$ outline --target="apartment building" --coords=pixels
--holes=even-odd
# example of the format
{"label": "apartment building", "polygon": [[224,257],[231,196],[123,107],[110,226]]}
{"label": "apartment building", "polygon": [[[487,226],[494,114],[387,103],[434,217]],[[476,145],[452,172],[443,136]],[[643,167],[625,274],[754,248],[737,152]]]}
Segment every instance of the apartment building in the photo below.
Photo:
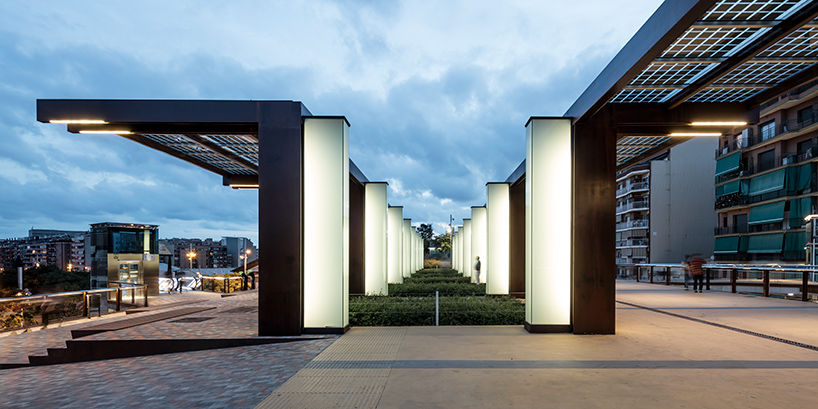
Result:
{"label": "apartment building", "polygon": [[623,277],[632,276],[638,263],[680,263],[686,255],[697,253],[709,258],[713,253],[712,219],[715,215],[712,204],[715,194],[712,181],[715,165],[710,152],[717,147],[717,138],[694,138],[657,154],[649,159],[621,171],[617,175],[616,241],[617,263],[617,275]]}
{"label": "apartment building", "polygon": [[736,130],[733,134],[722,137],[716,153],[717,163],[715,176],[716,192],[715,206],[718,224],[715,230],[715,251],[717,261],[758,264],[771,263],[803,263],[806,258],[805,248],[808,241],[805,229],[805,216],[816,212],[816,189],[815,164],[818,159],[818,80],[814,80],[761,105],[759,123]]}

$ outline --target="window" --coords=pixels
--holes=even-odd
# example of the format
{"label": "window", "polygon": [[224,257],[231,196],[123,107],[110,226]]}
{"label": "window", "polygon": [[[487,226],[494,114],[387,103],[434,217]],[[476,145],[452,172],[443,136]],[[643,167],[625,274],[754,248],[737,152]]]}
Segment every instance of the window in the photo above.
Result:
{"label": "window", "polygon": [[808,107],[797,111],[797,121],[799,125],[806,126],[810,125],[814,123],[815,117],[814,110],[810,107]]}
{"label": "window", "polygon": [[760,153],[757,160],[758,166],[758,172],[762,172],[766,170],[771,169],[775,166],[775,151],[776,150],[773,149]]}
{"label": "window", "polygon": [[761,139],[762,141],[767,140],[775,136],[775,120],[771,121],[761,125]]}

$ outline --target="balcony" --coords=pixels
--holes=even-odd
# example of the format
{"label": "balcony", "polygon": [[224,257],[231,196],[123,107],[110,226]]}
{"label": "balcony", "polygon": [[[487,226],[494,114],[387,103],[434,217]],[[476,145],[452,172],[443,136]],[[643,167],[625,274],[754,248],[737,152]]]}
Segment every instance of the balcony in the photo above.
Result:
{"label": "balcony", "polygon": [[813,177],[809,185],[806,189],[794,191],[788,191],[786,187],[780,190],[766,193],[760,195],[748,196],[747,194],[738,192],[729,194],[716,198],[714,208],[717,210],[737,206],[748,205],[784,197],[793,196],[797,196],[808,193],[818,191],[818,181]]}
{"label": "balcony", "polygon": [[637,201],[633,202],[620,206],[616,207],[616,213],[622,213],[630,211],[634,211],[647,210],[649,209],[649,201],[645,200]]}
{"label": "balcony", "polygon": [[636,182],[638,183],[633,183],[623,188],[616,191],[616,198],[632,192],[637,191],[644,191],[649,189],[649,185],[648,182]]}
{"label": "balcony", "polygon": [[629,221],[616,224],[616,231],[631,229],[640,228],[649,228],[649,219],[637,219]]}
{"label": "balcony", "polygon": [[776,124],[772,132],[762,133],[757,134],[749,133],[748,138],[739,138],[732,142],[726,147],[719,148],[716,152],[716,158],[720,157],[741,149],[750,148],[786,135],[790,135],[794,136],[808,130],[818,129],[818,110],[813,109],[811,113],[806,115],[800,122],[796,119],[790,119]]}
{"label": "balcony", "polygon": [[716,236],[721,235],[726,235],[744,233],[748,233],[748,225],[744,224],[745,225],[738,225],[722,227],[718,227],[714,228],[714,233]]}
{"label": "balcony", "polygon": [[649,239],[644,238],[642,239],[637,239],[621,240],[616,242],[616,248],[637,247],[647,247],[649,244]]}

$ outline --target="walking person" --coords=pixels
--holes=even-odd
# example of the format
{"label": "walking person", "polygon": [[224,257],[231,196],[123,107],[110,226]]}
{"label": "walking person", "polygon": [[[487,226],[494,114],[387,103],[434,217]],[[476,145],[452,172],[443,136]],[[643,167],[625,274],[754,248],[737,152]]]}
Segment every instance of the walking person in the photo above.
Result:
{"label": "walking person", "polygon": [[241,273],[242,281],[242,291],[246,291],[248,288],[248,276],[245,271]]}
{"label": "walking person", "polygon": [[476,271],[476,283],[479,284],[481,284],[480,283],[481,261],[479,256],[477,256],[476,259],[475,269]]}
{"label": "walking person", "polygon": [[202,274],[199,272],[196,273],[197,286],[199,289],[203,291],[203,281]]}
{"label": "walking person", "polygon": [[689,262],[690,271],[693,278],[693,284],[694,292],[702,293],[703,288],[703,282],[704,276],[703,265],[706,261],[697,254],[694,254]]}
{"label": "walking person", "polygon": [[251,282],[251,286],[250,289],[253,290],[256,288],[255,281],[255,272],[251,270],[250,270],[248,274],[250,278]]}

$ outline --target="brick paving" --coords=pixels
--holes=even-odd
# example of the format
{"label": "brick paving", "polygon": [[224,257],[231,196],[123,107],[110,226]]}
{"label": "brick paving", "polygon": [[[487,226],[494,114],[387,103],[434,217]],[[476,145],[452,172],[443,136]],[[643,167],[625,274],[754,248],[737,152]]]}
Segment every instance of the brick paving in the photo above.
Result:
{"label": "brick paving", "polygon": [[[325,339],[159,355],[68,364],[0,370],[0,408],[60,407],[73,408],[120,407],[239,408],[254,407],[335,340],[338,336],[324,336]],[[197,292],[165,294],[149,301],[152,306],[202,298],[204,302],[194,304],[216,308],[184,316],[206,318],[176,322],[176,318],[85,337],[81,340],[112,340],[257,338],[257,291],[250,291],[224,298],[217,294]],[[99,318],[77,320],[53,325],[49,328],[0,337],[0,363],[28,363],[28,355],[46,355],[46,348],[64,347],[72,329],[78,329],[186,307],[180,306],[127,316],[123,313],[110,314]]]}

